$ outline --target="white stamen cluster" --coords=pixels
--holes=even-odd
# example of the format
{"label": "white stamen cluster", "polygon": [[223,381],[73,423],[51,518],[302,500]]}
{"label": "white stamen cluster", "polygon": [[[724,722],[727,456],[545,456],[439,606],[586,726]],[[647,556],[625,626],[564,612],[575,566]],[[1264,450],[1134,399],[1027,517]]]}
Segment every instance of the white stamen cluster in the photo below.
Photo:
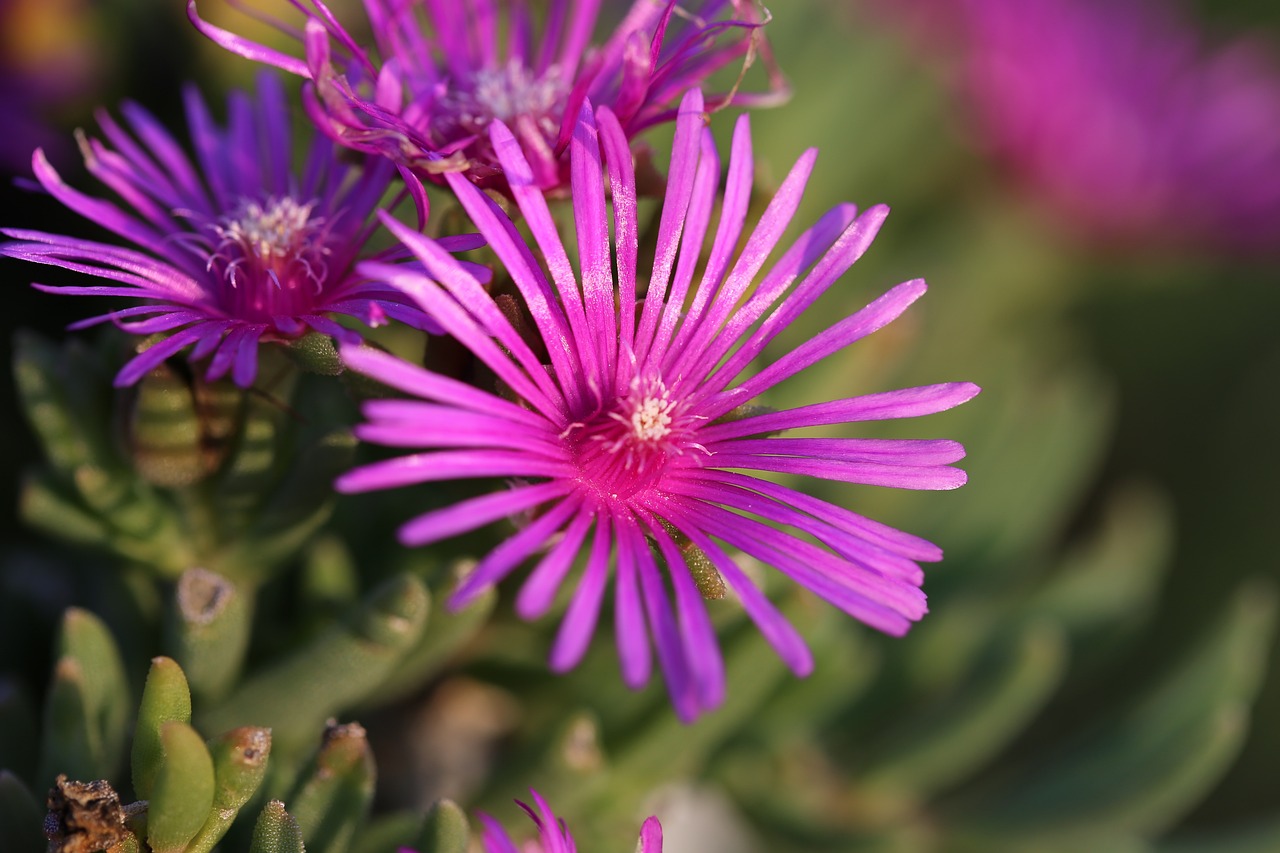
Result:
{"label": "white stamen cluster", "polygon": [[224,219],[222,224],[215,225],[214,229],[223,242],[236,244],[247,254],[268,265],[273,261],[289,259],[297,255],[308,239],[316,224],[310,217],[315,203],[300,204],[291,197],[286,196],[281,198],[271,197],[263,204],[245,199],[241,201],[234,213]]}
{"label": "white stamen cluster", "polygon": [[675,403],[670,400],[664,386],[660,397],[646,396],[636,405],[630,416],[629,423],[634,440],[645,442],[655,442],[661,440],[671,432],[672,413]]}
{"label": "white stamen cluster", "polygon": [[271,196],[263,202],[243,198],[233,212],[214,225],[213,229],[220,241],[209,265],[221,260],[226,266],[226,273],[232,285],[236,287],[243,276],[255,272],[264,273],[278,287],[284,287],[294,271],[295,263],[308,281],[318,289],[324,276],[323,255],[328,252],[316,238],[325,222],[321,217],[311,217],[316,202],[300,203],[290,196],[279,197]]}
{"label": "white stamen cluster", "polygon": [[455,81],[437,103],[438,129],[450,136],[455,129],[478,134],[496,119],[510,125],[520,118],[532,119],[540,131],[549,138],[559,131],[559,109],[568,90],[556,65],[538,78],[520,61],[512,59],[504,66],[479,70],[464,80]]}

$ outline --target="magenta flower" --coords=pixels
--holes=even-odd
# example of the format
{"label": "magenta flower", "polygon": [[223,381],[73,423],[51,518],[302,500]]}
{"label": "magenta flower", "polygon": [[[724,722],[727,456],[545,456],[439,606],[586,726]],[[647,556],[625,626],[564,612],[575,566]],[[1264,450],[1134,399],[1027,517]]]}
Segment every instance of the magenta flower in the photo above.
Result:
{"label": "magenta flower", "polygon": [[1214,49],[1166,3],[1149,0],[926,0],[925,7],[947,9],[959,16],[964,87],[975,108],[978,130],[994,153],[1083,232],[1112,241],[1146,245],[1275,250],[1280,221],[1280,69],[1264,45],[1243,41]]}
{"label": "magenta flower", "polygon": [[39,149],[32,160],[36,178],[48,193],[84,218],[139,246],[138,250],[80,238],[11,228],[1,232],[17,241],[0,245],[1,254],[84,273],[112,283],[80,286],[35,286],[46,291],[75,295],[125,296],[142,303],[77,322],[72,329],[109,321],[136,335],[171,334],[131,359],[115,377],[118,387],[132,384],[165,359],[190,346],[192,361],[209,357],[207,375],[211,381],[228,373],[244,388],[254,383],[260,341],[289,341],[313,330],[347,341],[359,341],[358,334],[337,324],[329,315],[342,313],[376,327],[390,317],[421,328],[436,328],[402,293],[359,276],[354,265],[376,225],[370,215],[386,193],[396,169],[384,160],[350,164],[328,140],[317,139],[300,174],[291,169],[292,146],[283,91],[275,78],[264,74],[256,102],[239,93],[230,97],[228,127],[217,128],[200,96],[189,88],[185,102],[196,158],[194,163],[155,118],[133,103],[123,108],[134,138],[105,113],[98,117],[107,144],[90,138],[82,143],[87,170],[119,195],[128,208],[88,196],[66,185]]}
{"label": "magenta flower", "polygon": [[[550,189],[566,182],[565,149],[583,99],[611,108],[628,137],[675,115],[671,105],[682,93],[728,63],[770,58],[760,32],[765,19],[754,0],[635,0],[623,20],[600,47],[592,47],[602,0],[551,0],[542,16],[533,15],[525,2],[499,4],[491,0],[366,0],[365,7],[377,50],[364,48],[320,0],[293,3],[306,17],[304,28],[280,27],[303,38],[305,59],[289,56],[200,20],[194,0],[188,0],[188,16],[200,31],[233,52],[307,78],[306,105],[315,123],[335,140],[358,151],[380,154],[438,181],[441,172],[462,170],[481,185],[504,188],[501,161],[489,143],[488,127],[497,120],[508,127],[519,142],[539,187]],[[734,90],[713,97],[718,105],[775,103],[785,97],[785,82],[770,63],[770,92],[750,94]]]}
{"label": "magenta flower", "polygon": [[[528,814],[538,828],[539,838],[523,846],[518,846],[495,819],[482,812],[479,816],[484,826],[482,841],[485,853],[576,853],[576,845],[564,822],[556,817],[545,800],[534,790],[530,790],[537,809],[517,800],[517,804]],[[654,817],[650,817],[643,823],[636,853],[662,853],[662,832],[660,822]],[[403,849],[401,853],[414,853]]]}
{"label": "magenta flower", "polygon": [[[511,488],[418,516],[400,529],[402,543],[421,546],[510,516],[533,515],[530,523],[483,558],[450,599],[458,608],[538,554],[515,605],[525,619],[544,615],[581,550],[587,562],[551,652],[551,667],[560,672],[578,663],[594,630],[613,564],[617,640],[625,683],[638,688],[650,677],[650,631],[676,710],[685,721],[723,701],[723,662],[683,546],[700,548],[786,663],[800,676],[812,670],[812,658],[800,637],[725,550],[725,545],[763,561],[867,624],[900,635],[926,611],[918,562],[941,559],[938,547],[782,485],[741,471],[760,471],[915,489],[952,489],[965,482],[965,473],[949,465],[964,456],[957,442],[770,436],[781,430],[921,415],[949,409],[978,393],[974,384],[954,383],[873,394],[770,413],[748,413],[742,408],[778,383],[892,321],[925,291],[923,281],[906,282],[743,380],[737,377],[865,251],[888,211],[839,205],[801,235],[764,275],[760,274],[796,210],[817,152],[802,155],[739,252],[754,172],[748,123],[738,120],[719,219],[713,219],[721,163],[704,120],[702,96],[694,89],[681,104],[653,271],[642,276],[637,268],[638,217],[632,161],[622,126],[609,108],[583,109],[569,148],[580,275],[576,276],[520,144],[504,123],[493,123],[491,141],[551,278],[492,200],[455,173],[446,179],[519,288],[539,340],[525,341],[472,274],[432,241],[388,222],[421,261],[426,275],[369,263],[364,272],[401,288],[490,369],[520,402],[459,383],[368,348],[342,348],[349,367],[422,399],[368,402],[357,433],[364,441],[425,451],[357,468],[337,480],[339,491],[354,492],[456,478],[511,477]],[[601,163],[607,160],[615,227],[611,246]],[[694,282],[711,222],[718,222],[704,270]]]}

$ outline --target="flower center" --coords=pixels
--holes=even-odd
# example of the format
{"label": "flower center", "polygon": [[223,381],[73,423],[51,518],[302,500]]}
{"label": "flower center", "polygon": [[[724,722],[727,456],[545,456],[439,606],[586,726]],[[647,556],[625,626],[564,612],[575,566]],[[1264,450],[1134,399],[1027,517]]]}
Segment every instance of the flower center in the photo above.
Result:
{"label": "flower center", "polygon": [[496,119],[510,126],[518,133],[532,125],[550,142],[559,133],[560,115],[568,88],[557,66],[551,66],[542,76],[537,76],[519,60],[512,59],[504,66],[479,70],[451,84],[436,103],[432,126],[445,143],[480,134]]}
{"label": "flower center", "polygon": [[636,378],[628,394],[601,409],[582,423],[574,424],[564,435],[579,466],[583,480],[611,499],[624,499],[637,492],[659,484],[671,461],[691,450],[706,452],[694,439],[693,428],[698,418],[683,414],[679,401],[672,398],[664,383],[658,379],[643,380]]}
{"label": "flower center", "polygon": [[263,322],[280,315],[294,316],[316,311],[316,297],[322,293],[328,272],[325,219],[312,215],[316,202],[301,204],[291,197],[271,197],[262,202],[242,198],[234,211],[212,226],[218,241],[208,262],[208,269],[219,271],[227,287],[221,288],[223,308],[237,318]]}

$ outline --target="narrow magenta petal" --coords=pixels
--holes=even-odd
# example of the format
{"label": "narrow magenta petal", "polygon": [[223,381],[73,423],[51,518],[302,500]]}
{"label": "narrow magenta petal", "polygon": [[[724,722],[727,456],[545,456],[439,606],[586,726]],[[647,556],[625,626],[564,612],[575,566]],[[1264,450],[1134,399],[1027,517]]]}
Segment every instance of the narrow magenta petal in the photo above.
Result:
{"label": "narrow magenta petal", "polygon": [[707,441],[716,441],[811,426],[916,417],[948,410],[967,401],[977,395],[980,389],[972,383],[963,382],[918,387],[878,393],[748,417],[708,427],[701,433]]}
{"label": "narrow magenta petal", "polygon": [[544,545],[582,505],[579,497],[571,495],[533,520],[490,552],[462,582],[449,600],[449,607],[456,610],[464,606],[486,588],[498,582]]}
{"label": "narrow magenta petal", "polygon": [[665,298],[679,247],[685,217],[693,192],[702,134],[702,117],[703,103],[700,90],[691,90],[682,100],[676,124],[676,132],[657,240],[655,261],[635,338],[635,351],[642,364],[645,360]]}
{"label": "narrow magenta petal", "polygon": [[647,542],[632,523],[633,546],[639,558],[639,567],[645,607],[653,633],[661,668],[673,706],[679,718],[686,723],[691,723],[702,709],[699,686],[691,675],[686,658],[687,648],[683,641],[680,628],[673,614],[668,595]]}
{"label": "narrow magenta petal", "polygon": [[533,508],[566,493],[569,487],[559,481],[537,485],[522,487],[470,499],[443,509],[421,515],[403,525],[398,533],[401,541],[410,547],[418,547],[468,531]]}
{"label": "narrow magenta petal", "polygon": [[651,673],[651,659],[649,639],[639,581],[640,567],[640,550],[648,548],[643,541],[637,544],[631,537],[625,536],[620,526],[618,533],[615,587],[615,634],[623,680],[629,688],[638,689],[648,681]]}
{"label": "narrow magenta petal", "polygon": [[551,652],[549,664],[554,671],[563,672],[575,667],[585,653],[596,625],[607,578],[612,544],[612,525],[610,517],[602,514],[598,517],[594,540],[584,573],[559,630]]}
{"label": "narrow magenta petal", "polygon": [[661,825],[657,818],[652,816],[647,818],[642,826],[639,842],[639,853],[662,853],[663,845],[663,838]]}
{"label": "narrow magenta petal", "polygon": [[228,31],[210,24],[199,17],[196,0],[188,0],[187,7],[188,18],[197,30],[216,43],[230,51],[251,60],[276,66],[288,72],[305,77],[309,76],[305,62],[238,36]]}
{"label": "narrow magenta petal", "polygon": [[746,576],[728,555],[708,537],[677,502],[669,499],[648,508],[656,514],[669,520],[696,545],[712,562],[738,597],[745,610],[783,661],[799,676],[809,675],[813,668],[812,656],[803,640],[776,608]]}
{"label": "narrow magenta petal", "polygon": [[[924,281],[917,280],[900,284],[863,309],[839,322],[782,357],[751,378],[706,405],[710,416],[717,417],[753,399],[765,390],[836,352],[876,331],[894,320],[926,291]],[[731,369],[722,368],[722,372],[732,376]]]}
{"label": "narrow magenta petal", "polygon": [[583,509],[573,518],[560,539],[533,570],[519,592],[515,606],[516,612],[524,619],[533,619],[544,615],[550,607],[561,584],[571,568],[594,521],[594,515]]}
{"label": "narrow magenta petal", "polygon": [[532,426],[540,426],[546,423],[545,419],[506,400],[456,380],[433,373],[419,366],[410,364],[387,353],[367,346],[354,346],[346,345],[339,348],[341,358],[348,367],[396,389],[430,399],[459,406],[477,411],[498,414]]}
{"label": "narrow magenta petal", "polygon": [[114,381],[115,387],[126,387],[135,383],[150,371],[168,358],[194,342],[208,336],[216,340],[219,333],[210,335],[210,331],[203,326],[198,326],[185,329],[151,346],[129,361],[119,372]]}
{"label": "narrow magenta petal", "polygon": [[964,470],[940,466],[892,465],[870,462],[848,462],[819,459],[767,456],[755,454],[721,452],[712,457],[716,468],[759,470],[802,475],[837,481],[918,490],[948,490],[960,487],[968,480]]}
{"label": "narrow magenta petal", "polygon": [[646,517],[650,535],[654,538],[667,564],[675,593],[684,656],[701,708],[709,710],[717,707],[723,702],[725,691],[724,663],[705,603],[679,550],[665,530],[650,517]]}
{"label": "narrow magenta petal", "polygon": [[545,476],[563,476],[569,473],[564,463],[549,462],[527,454],[505,451],[447,451],[415,454],[359,467],[339,477],[335,482],[335,487],[339,492],[352,493],[443,480],[488,477]]}

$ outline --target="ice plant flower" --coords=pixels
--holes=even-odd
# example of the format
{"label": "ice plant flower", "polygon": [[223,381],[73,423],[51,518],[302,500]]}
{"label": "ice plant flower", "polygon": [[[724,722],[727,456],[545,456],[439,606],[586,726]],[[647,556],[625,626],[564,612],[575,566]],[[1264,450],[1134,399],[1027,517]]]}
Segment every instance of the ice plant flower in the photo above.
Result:
{"label": "ice plant flower", "polygon": [[[485,829],[481,840],[485,853],[576,853],[577,849],[573,838],[563,820],[557,818],[544,798],[535,790],[530,790],[537,810],[518,800],[517,804],[528,814],[538,828],[538,839],[519,847],[495,819],[483,812],[478,815]],[[649,817],[642,826],[636,853],[662,853],[662,832],[660,822],[654,817]],[[403,847],[400,853],[416,853]]]}
{"label": "ice plant flower", "polygon": [[1275,251],[1280,227],[1280,71],[1273,50],[1246,38],[1220,47],[1210,46],[1196,27],[1161,0],[917,0],[907,6],[923,6],[954,20],[966,97],[973,106],[975,129],[988,148],[1055,210],[1086,236],[1129,245]]}
{"label": "ice plant flower", "polygon": [[319,127],[336,140],[359,151],[384,155],[426,177],[461,169],[482,185],[504,188],[501,163],[489,142],[488,127],[497,120],[513,131],[540,187],[550,189],[565,181],[564,150],[583,99],[610,107],[629,136],[674,116],[673,101],[713,72],[735,61],[747,64],[759,55],[769,67],[769,92],[749,94],[735,87],[715,98],[719,104],[763,105],[786,97],[786,84],[771,63],[760,30],[767,16],[753,0],[637,0],[602,45],[592,47],[603,0],[551,0],[542,16],[532,15],[526,2],[503,4],[490,0],[369,0],[364,3],[375,48],[364,47],[320,0],[293,4],[305,13],[305,27],[280,27],[303,36],[305,58],[292,57],[201,20],[194,0],[188,0],[189,17],[198,29],[231,51],[305,77],[307,109]]}
{"label": "ice plant flower", "polygon": [[122,108],[134,136],[104,112],[98,117],[106,142],[86,138],[81,142],[88,171],[117,194],[127,207],[86,195],[67,185],[38,149],[31,160],[36,178],[49,194],[76,213],[138,246],[138,250],[76,237],[17,229],[2,230],[15,241],[0,246],[0,254],[60,267],[109,281],[105,284],[35,287],[60,294],[134,297],[141,303],[77,322],[72,329],[109,321],[136,335],[170,334],[131,359],[116,376],[116,385],[131,385],[162,361],[191,346],[191,360],[209,359],[207,374],[212,381],[229,373],[238,385],[248,387],[255,379],[260,341],[289,341],[313,330],[344,340],[358,340],[358,334],[336,323],[329,315],[342,313],[376,326],[391,317],[422,328],[435,328],[403,294],[359,276],[355,265],[377,223],[371,216],[389,188],[395,167],[377,158],[353,164],[327,140],[317,137],[302,171],[294,172],[285,96],[278,80],[264,73],[256,100],[240,92],[230,97],[227,127],[217,127],[201,97],[191,88],[186,91],[187,114],[195,156],[194,163],[156,119],[134,103]]}
{"label": "ice plant flower", "polygon": [[[743,408],[777,384],[890,322],[926,291],[922,280],[902,284],[746,378],[739,378],[773,340],[851,266],[870,244],[888,210],[838,205],[807,230],[761,275],[799,204],[817,152],[808,151],[798,160],[746,241],[742,241],[754,171],[747,118],[737,123],[718,220],[713,217],[721,166],[696,89],[681,104],[652,272],[637,270],[639,225],[632,160],[621,124],[609,108],[583,109],[570,146],[579,274],[575,273],[519,142],[504,124],[494,123],[490,137],[537,247],[527,246],[494,202],[456,173],[447,176],[451,188],[500,259],[523,298],[538,339],[527,343],[469,271],[430,240],[388,222],[424,265],[419,273],[368,263],[365,272],[401,288],[490,369],[517,401],[448,379],[365,346],[340,351],[349,367],[421,399],[370,401],[356,432],[364,441],[422,451],[357,468],[338,478],[339,491],[354,492],[459,478],[510,477],[511,487],[418,516],[399,530],[404,545],[423,545],[517,514],[533,519],[482,559],[451,597],[458,608],[538,554],[518,597],[515,610],[526,619],[546,613],[580,551],[587,561],[551,651],[551,667],[562,672],[579,662],[594,631],[613,564],[616,632],[624,682],[637,688],[650,678],[652,636],[675,709],[685,721],[723,701],[724,666],[687,549],[700,550],[787,664],[800,676],[812,670],[812,658],[803,640],[732,558],[725,545],[763,561],[862,621],[890,634],[902,634],[926,612],[919,562],[942,558],[936,546],[750,472],[770,472],[913,489],[952,489],[965,482],[966,474],[950,465],[965,453],[956,441],[773,437],[775,432],[813,426],[917,416],[949,409],[978,393],[968,382],[877,393],[770,413]],[[607,162],[615,229],[610,241],[602,161]],[[718,224],[700,275],[705,238],[713,220]],[[551,273],[544,278],[535,248]]]}

